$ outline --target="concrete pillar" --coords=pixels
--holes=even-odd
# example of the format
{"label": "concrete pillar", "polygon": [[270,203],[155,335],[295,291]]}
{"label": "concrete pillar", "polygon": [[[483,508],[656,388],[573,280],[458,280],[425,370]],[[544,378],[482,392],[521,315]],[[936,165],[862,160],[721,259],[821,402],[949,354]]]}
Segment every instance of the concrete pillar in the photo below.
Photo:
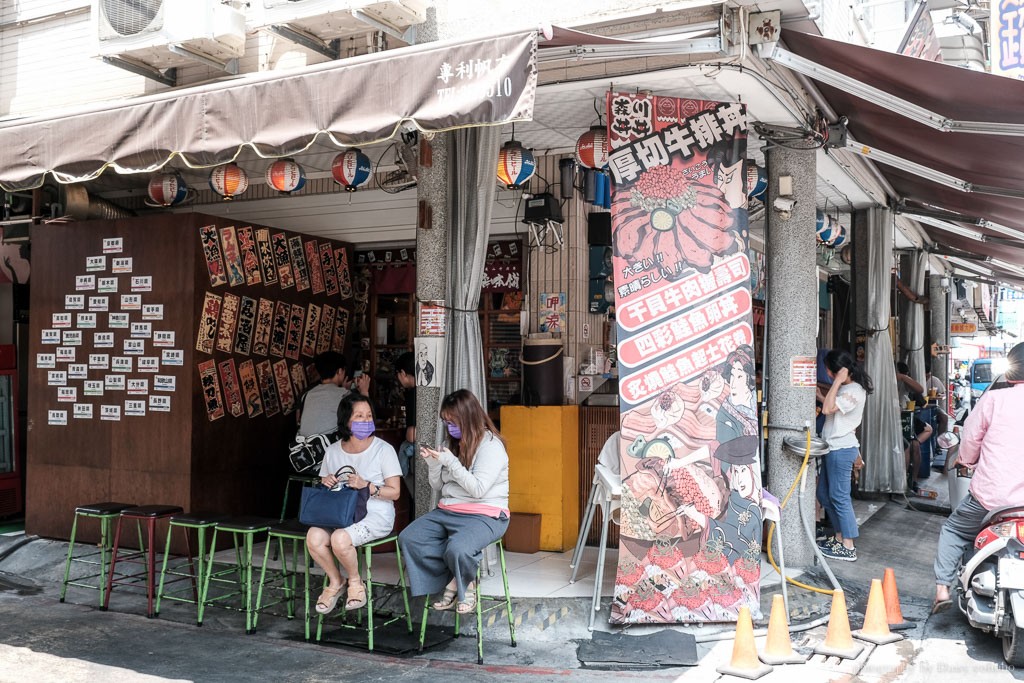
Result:
{"label": "concrete pillar", "polygon": [[[417,192],[417,199],[419,220],[416,231],[417,269],[417,299],[421,301],[444,301],[447,296],[448,279],[447,252],[449,220],[447,215],[449,158],[448,134],[436,134],[429,140],[423,140],[421,144]],[[417,442],[435,444],[441,440],[439,413],[441,388],[416,387],[416,407]],[[420,43],[453,38],[450,27],[445,20],[444,6],[428,9],[427,21],[416,28],[416,42]],[[417,517],[428,513],[433,507],[433,495],[429,484],[426,464],[421,457],[415,457],[415,512]],[[429,165],[423,163],[429,159]]]}
{"label": "concrete pillar", "polygon": [[[942,284],[943,274],[931,274],[928,280],[929,291],[930,335],[935,344],[949,346],[949,299],[946,289]],[[941,355],[931,359],[932,374],[941,381],[944,387],[948,387],[949,377],[949,355]],[[942,403],[943,408],[948,409],[948,396],[946,401]],[[930,349],[926,350],[930,354]]]}
{"label": "concrete pillar", "polygon": [[[796,357],[816,357],[816,335],[818,319],[818,282],[816,272],[815,214],[816,163],[815,152],[768,146],[766,153],[767,171],[769,180],[766,246],[768,297],[766,379],[768,383],[768,420],[770,424],[802,428],[806,423],[813,429],[815,394],[814,387],[793,387],[790,381],[790,362]],[[810,567],[814,558],[812,542],[803,529],[800,511],[813,523],[815,504],[815,472],[809,467],[802,503],[794,496],[783,512],[779,538],[785,545],[785,557],[789,567]],[[785,495],[800,469],[801,458],[782,452],[782,439],[787,436],[802,436],[804,432],[774,428],[769,430],[767,450],[768,488],[776,495]],[[771,208],[779,194],[779,179],[787,175],[792,179],[793,197],[796,202],[788,218]]]}

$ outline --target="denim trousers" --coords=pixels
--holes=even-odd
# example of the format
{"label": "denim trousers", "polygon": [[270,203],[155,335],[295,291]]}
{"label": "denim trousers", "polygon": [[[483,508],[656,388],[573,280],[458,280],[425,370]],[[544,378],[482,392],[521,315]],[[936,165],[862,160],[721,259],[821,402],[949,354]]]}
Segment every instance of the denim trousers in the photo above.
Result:
{"label": "denim trousers", "polygon": [[828,514],[833,526],[844,538],[855,539],[859,534],[856,518],[852,505],[851,490],[851,479],[853,466],[859,454],[859,448],[832,449],[823,459],[818,481],[816,494],[819,502]]}

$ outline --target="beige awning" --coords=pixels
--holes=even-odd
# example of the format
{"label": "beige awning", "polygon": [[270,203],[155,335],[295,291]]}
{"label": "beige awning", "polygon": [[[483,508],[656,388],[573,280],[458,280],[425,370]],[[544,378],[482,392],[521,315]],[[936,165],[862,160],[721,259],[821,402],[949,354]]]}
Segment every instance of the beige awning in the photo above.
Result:
{"label": "beige awning", "polygon": [[105,102],[71,112],[0,123],[0,187],[9,191],[41,187],[48,173],[61,184],[95,179],[109,167],[121,173],[155,172],[176,158],[191,168],[210,167],[233,161],[246,146],[267,159],[298,154],[323,137],[342,147],[366,145],[391,138],[404,123],[433,133],[468,126],[498,125],[532,118],[536,87],[537,32],[530,31],[456,42],[432,43],[320,64],[293,71],[261,73],[206,85],[165,91],[158,94],[119,102]]}

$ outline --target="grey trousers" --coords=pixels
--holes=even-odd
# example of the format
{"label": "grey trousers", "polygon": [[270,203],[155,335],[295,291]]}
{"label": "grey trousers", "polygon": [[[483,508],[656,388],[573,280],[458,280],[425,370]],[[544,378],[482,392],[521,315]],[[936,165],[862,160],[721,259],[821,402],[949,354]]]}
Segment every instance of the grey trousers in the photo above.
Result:
{"label": "grey trousers", "polygon": [[405,562],[410,591],[412,596],[440,594],[453,577],[456,581],[458,600],[464,600],[466,586],[475,580],[483,549],[503,536],[508,526],[508,519],[496,519],[483,515],[455,513],[440,509],[435,509],[416,519],[399,534],[399,542]]}
{"label": "grey trousers", "polygon": [[939,537],[934,569],[936,584],[950,586],[954,583],[958,564],[965,550],[972,545],[977,535],[981,530],[982,521],[989,512],[969,493],[947,519],[942,528]]}

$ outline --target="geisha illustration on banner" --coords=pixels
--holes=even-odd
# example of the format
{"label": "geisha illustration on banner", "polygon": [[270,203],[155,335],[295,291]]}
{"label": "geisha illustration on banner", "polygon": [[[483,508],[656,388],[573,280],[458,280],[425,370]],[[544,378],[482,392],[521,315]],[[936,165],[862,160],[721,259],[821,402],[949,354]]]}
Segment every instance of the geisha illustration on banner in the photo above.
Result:
{"label": "geisha illustration on banner", "polygon": [[744,105],[631,94],[608,94],[609,166],[613,180],[612,221],[620,375],[622,495],[619,562],[611,619],[613,623],[676,623],[735,620],[742,605],[759,615],[760,558],[762,537],[761,478],[753,344],[745,169],[747,123]]}

